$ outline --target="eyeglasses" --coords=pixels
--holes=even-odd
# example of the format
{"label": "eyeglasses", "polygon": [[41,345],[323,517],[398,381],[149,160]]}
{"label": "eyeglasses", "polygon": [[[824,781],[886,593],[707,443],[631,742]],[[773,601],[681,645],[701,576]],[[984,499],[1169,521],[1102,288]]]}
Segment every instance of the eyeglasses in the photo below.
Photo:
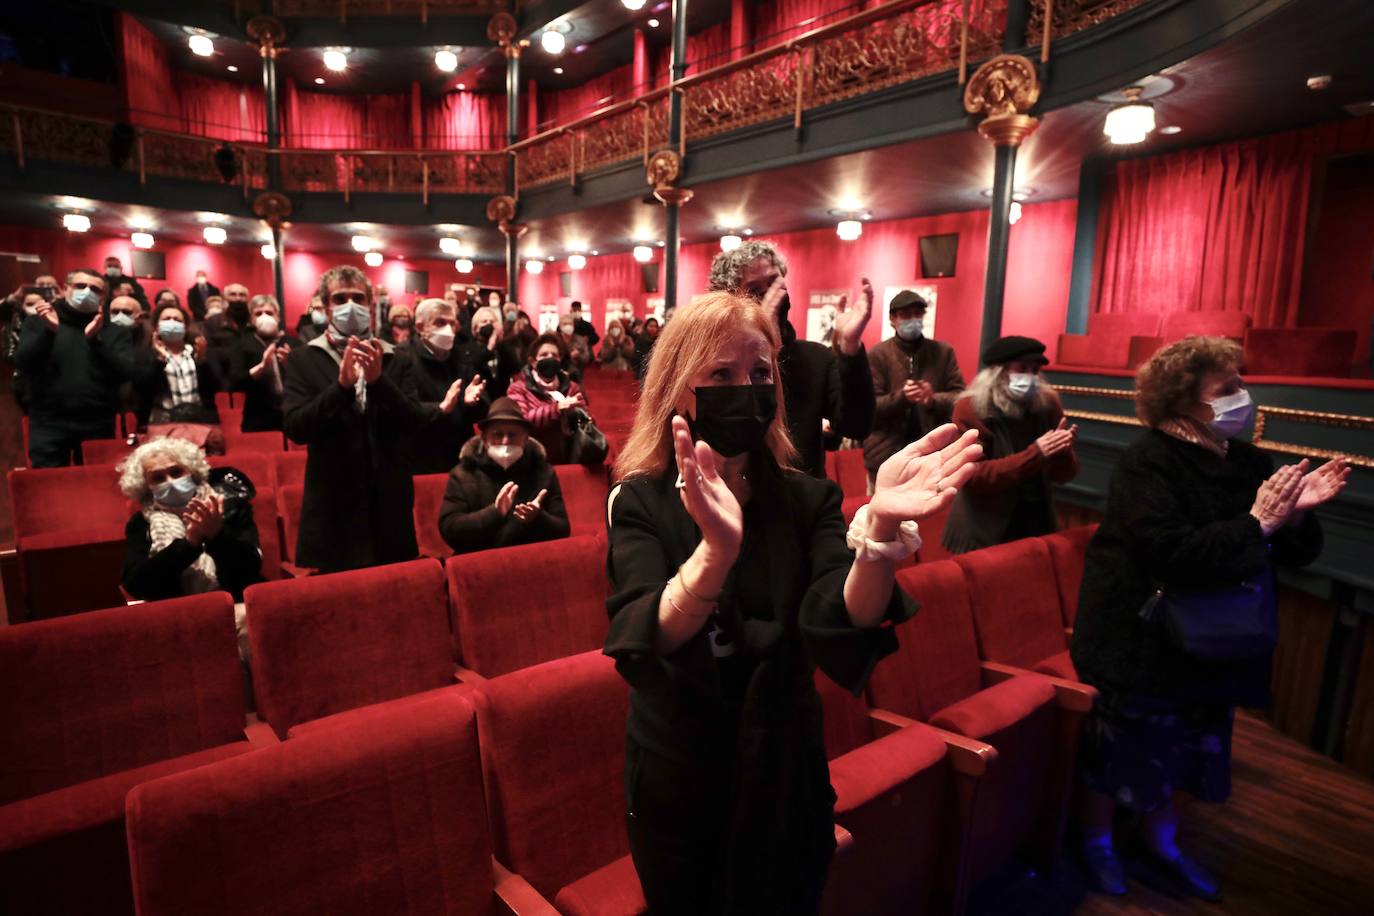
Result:
{"label": "eyeglasses", "polygon": [[90,283],[77,281],[71,283],[71,287],[75,290],[83,290],[89,288],[98,293],[104,293],[104,285],[99,283]]}
{"label": "eyeglasses", "polygon": [[329,300],[332,305],[343,305],[351,303],[362,305],[366,305],[366,294],[359,291],[338,291],[330,294]]}

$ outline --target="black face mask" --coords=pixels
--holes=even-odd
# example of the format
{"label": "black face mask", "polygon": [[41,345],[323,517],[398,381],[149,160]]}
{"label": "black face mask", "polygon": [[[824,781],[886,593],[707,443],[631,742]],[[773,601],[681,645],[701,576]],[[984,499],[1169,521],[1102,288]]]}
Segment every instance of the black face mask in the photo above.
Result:
{"label": "black face mask", "polygon": [[777,413],[777,400],[775,387],[772,383],[756,385],[703,386],[695,389],[696,415],[689,423],[694,439],[701,439],[717,453],[727,458],[758,449],[763,445],[766,434]]}
{"label": "black face mask", "polygon": [[561,361],[553,357],[546,357],[537,361],[535,365],[535,371],[542,378],[547,381],[551,381],[556,378],[561,365]]}
{"label": "black face mask", "polygon": [[478,334],[479,339],[484,343],[490,340],[495,331],[495,325],[486,325],[479,329]]}

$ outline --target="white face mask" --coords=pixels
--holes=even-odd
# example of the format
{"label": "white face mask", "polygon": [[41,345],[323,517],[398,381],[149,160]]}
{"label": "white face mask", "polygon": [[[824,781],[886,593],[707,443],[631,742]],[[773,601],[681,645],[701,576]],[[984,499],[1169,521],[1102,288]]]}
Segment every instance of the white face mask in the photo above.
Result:
{"label": "white face mask", "polygon": [[1232,394],[1205,402],[1210,407],[1214,415],[1209,425],[1216,435],[1223,439],[1230,439],[1240,433],[1250,422],[1254,413],[1254,405],[1250,393],[1244,388]]}
{"label": "white face mask", "polygon": [[455,333],[451,327],[441,327],[433,330],[429,333],[427,340],[431,348],[439,353],[447,353],[453,348]]}
{"label": "white face mask", "polygon": [[254,321],[254,325],[257,331],[261,336],[268,337],[272,337],[277,334],[279,327],[277,319],[273,316],[269,314],[260,314]]}
{"label": "white face mask", "polygon": [[1038,376],[1032,373],[1008,373],[1008,390],[1012,397],[1018,400],[1024,400],[1032,396],[1038,387]]}
{"label": "white face mask", "polygon": [[504,469],[508,469],[522,457],[524,450],[524,445],[495,444],[487,446],[487,453],[492,460]]}

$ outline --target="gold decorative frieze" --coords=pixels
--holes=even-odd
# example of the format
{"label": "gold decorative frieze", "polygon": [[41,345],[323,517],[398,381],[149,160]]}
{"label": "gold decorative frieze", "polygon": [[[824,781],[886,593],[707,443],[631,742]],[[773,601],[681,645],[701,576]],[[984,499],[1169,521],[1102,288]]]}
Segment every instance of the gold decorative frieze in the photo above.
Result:
{"label": "gold decorative frieze", "polygon": [[1039,43],[1044,32],[1046,5],[1051,7],[1051,40],[1065,37],[1106,22],[1141,5],[1146,0],[1051,0],[1031,0],[1027,29],[1027,42]]}

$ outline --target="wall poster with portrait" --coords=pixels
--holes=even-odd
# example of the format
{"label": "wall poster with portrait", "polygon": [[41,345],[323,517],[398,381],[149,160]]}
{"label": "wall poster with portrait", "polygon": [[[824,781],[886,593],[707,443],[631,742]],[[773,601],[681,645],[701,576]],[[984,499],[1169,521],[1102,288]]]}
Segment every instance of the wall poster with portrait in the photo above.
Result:
{"label": "wall poster with portrait", "polygon": [[809,295],[805,334],[808,341],[820,343],[828,347],[832,345],[834,325],[840,302],[849,295],[849,290],[833,289],[831,290],[812,290]]}

